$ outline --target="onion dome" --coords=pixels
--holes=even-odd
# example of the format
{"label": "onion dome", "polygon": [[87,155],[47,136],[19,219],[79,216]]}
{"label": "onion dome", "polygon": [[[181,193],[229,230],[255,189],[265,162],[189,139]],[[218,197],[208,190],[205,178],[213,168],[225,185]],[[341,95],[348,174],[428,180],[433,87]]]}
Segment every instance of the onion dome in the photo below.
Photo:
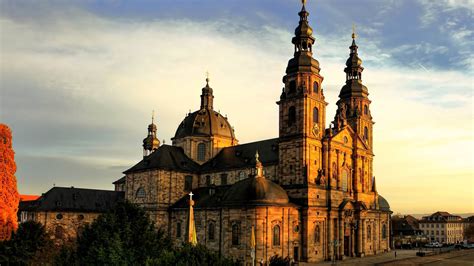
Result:
{"label": "onion dome", "polygon": [[223,205],[242,206],[257,206],[280,205],[285,205],[289,204],[289,199],[285,190],[278,185],[267,179],[263,175],[263,168],[258,156],[258,151],[256,157],[256,164],[253,175],[232,185],[224,195],[222,203]]}
{"label": "onion dome", "polygon": [[154,150],[158,149],[160,142],[156,136],[157,128],[156,124],[154,122],[154,112],[153,112],[152,116],[152,120],[151,124],[148,127],[148,133],[147,137],[143,140],[143,144],[144,156],[151,154]]}
{"label": "onion dome", "polygon": [[192,136],[220,136],[235,139],[234,131],[227,118],[223,116],[218,112],[214,111],[213,106],[213,90],[209,85],[209,80],[207,77],[206,82],[206,86],[202,89],[201,100],[201,106],[199,110],[188,114],[180,124],[173,139],[177,139]]}

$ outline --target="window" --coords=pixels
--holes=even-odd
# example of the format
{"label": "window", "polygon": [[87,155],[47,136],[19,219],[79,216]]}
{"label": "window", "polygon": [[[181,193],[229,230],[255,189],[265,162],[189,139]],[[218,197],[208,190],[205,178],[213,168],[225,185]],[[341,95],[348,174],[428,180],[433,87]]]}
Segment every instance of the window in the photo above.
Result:
{"label": "window", "polygon": [[315,124],[319,123],[319,112],[317,107],[314,107],[313,110],[313,123]]}
{"label": "window", "polygon": [[177,238],[181,237],[181,224],[179,221],[176,226],[177,226],[176,229],[176,237],[179,237]]}
{"label": "window", "polygon": [[344,191],[348,191],[348,172],[345,168],[342,172],[342,190]]}
{"label": "window", "polygon": [[317,94],[319,91],[319,86],[317,81],[314,81],[313,84],[313,92]]}
{"label": "window", "polygon": [[215,240],[215,226],[214,222],[210,222],[208,226],[208,240],[212,241]]}
{"label": "window", "polygon": [[296,110],[294,106],[291,106],[288,111],[288,126],[292,126],[296,121]]}
{"label": "window", "polygon": [[206,185],[209,186],[211,185],[211,178],[208,174],[206,177]]}
{"label": "window", "polygon": [[368,134],[368,128],[366,127],[364,127],[364,140],[367,141],[369,137]]}
{"label": "window", "polygon": [[79,214],[81,215],[78,215],[78,220],[83,220],[84,219],[84,215],[83,214]]}
{"label": "window", "polygon": [[333,174],[332,176],[335,180],[337,177],[337,167],[336,162],[333,162],[332,167],[332,172]]}
{"label": "window", "polygon": [[190,191],[192,190],[193,182],[193,176],[187,175],[186,177],[185,175],[185,179],[184,190],[186,191]]}
{"label": "window", "polygon": [[64,238],[64,234],[65,232],[63,227],[59,225],[60,226],[56,226],[55,231],[55,238],[58,239],[62,239]]}
{"label": "window", "polygon": [[144,188],[142,187],[141,187],[137,190],[136,194],[136,198],[144,198],[146,197],[146,193]]}
{"label": "window", "polygon": [[244,171],[240,171],[239,174],[239,180],[241,180],[245,179],[245,172]]}
{"label": "window", "polygon": [[370,241],[371,239],[371,227],[369,224],[367,227],[367,240]]}
{"label": "window", "polygon": [[275,246],[279,246],[280,244],[280,227],[279,225],[275,225],[273,228],[273,245]]}
{"label": "window", "polygon": [[206,145],[203,143],[199,143],[197,149],[197,157],[198,161],[205,161],[206,155]]}
{"label": "window", "polygon": [[221,174],[220,179],[221,177],[221,185],[227,185],[227,179],[228,175],[226,174]]}
{"label": "window", "polygon": [[364,105],[364,114],[367,115],[368,115],[368,106],[366,105]]}
{"label": "window", "polygon": [[59,212],[56,216],[56,219],[61,220],[63,217],[64,216],[60,213]]}
{"label": "window", "polygon": [[289,86],[289,93],[292,94],[290,93],[295,93],[296,91],[296,82],[297,81],[294,80],[290,81]]}
{"label": "window", "polygon": [[319,244],[321,239],[321,237],[320,226],[318,225],[316,225],[315,230],[315,236],[314,240],[316,244]]}
{"label": "window", "polygon": [[382,238],[385,239],[386,239],[387,235],[386,228],[386,224],[383,224],[382,227]]}
{"label": "window", "polygon": [[232,245],[236,246],[240,244],[240,225],[236,223],[235,222],[232,226]]}

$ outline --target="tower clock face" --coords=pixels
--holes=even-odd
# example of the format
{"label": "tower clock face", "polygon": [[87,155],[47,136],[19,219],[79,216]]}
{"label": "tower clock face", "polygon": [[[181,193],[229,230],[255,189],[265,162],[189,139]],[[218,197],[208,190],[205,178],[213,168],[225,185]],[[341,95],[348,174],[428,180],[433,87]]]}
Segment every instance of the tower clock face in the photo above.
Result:
{"label": "tower clock face", "polygon": [[318,136],[319,134],[319,129],[320,131],[318,124],[316,123],[313,124],[312,132],[314,136]]}

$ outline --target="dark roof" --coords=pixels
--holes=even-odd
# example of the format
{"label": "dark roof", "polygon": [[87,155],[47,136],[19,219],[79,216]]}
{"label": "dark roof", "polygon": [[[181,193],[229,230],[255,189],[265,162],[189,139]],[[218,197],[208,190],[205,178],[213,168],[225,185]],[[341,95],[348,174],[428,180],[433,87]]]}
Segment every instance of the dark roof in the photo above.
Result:
{"label": "dark roof", "polygon": [[113,184],[122,184],[126,182],[126,176],[123,177],[113,182]]}
{"label": "dark roof", "polygon": [[378,197],[378,199],[379,209],[383,211],[391,211],[390,208],[390,206],[387,200],[379,194]]}
{"label": "dark roof", "polygon": [[413,235],[417,233],[420,230],[418,220],[412,216],[408,215],[406,216],[393,216],[391,219],[392,224],[392,228],[394,235],[400,235],[401,232],[404,235]]}
{"label": "dark roof", "polygon": [[[217,186],[201,187],[196,189],[192,191],[193,193],[194,209],[208,208],[219,208],[223,205],[221,203],[224,193],[229,189],[230,185],[226,185],[224,186]],[[171,206],[171,209],[189,208],[189,195],[184,196]]]}
{"label": "dark roof", "polygon": [[263,177],[249,177],[234,184],[228,189],[224,195],[222,202],[223,205],[234,206],[248,206],[285,205],[289,205],[289,199],[287,193],[282,187]]}
{"label": "dark roof", "polygon": [[202,165],[202,170],[203,172],[242,168],[251,167],[255,167],[255,154],[257,150],[260,156],[260,160],[264,166],[278,164],[279,157],[278,156],[278,140],[277,138],[271,139],[238,145],[224,148],[212,159]]}
{"label": "dark roof", "polygon": [[173,139],[177,139],[182,138],[189,136],[221,136],[230,138],[235,139],[234,131],[228,120],[219,113],[211,109],[204,108],[187,115],[181,123],[178,128]]}
{"label": "dark roof", "polygon": [[70,211],[93,212],[105,212],[114,206],[116,203],[124,200],[124,192],[103,190],[90,189],[76,188],[72,187],[68,188],[64,187],[54,187],[41,196],[38,200],[32,201],[27,201],[20,204],[20,210],[31,211]]}
{"label": "dark roof", "polygon": [[189,158],[185,154],[182,148],[174,146],[166,145],[161,145],[158,149],[131,168],[125,171],[125,174],[147,170],[152,169],[156,169],[171,170],[185,172],[193,172],[199,170],[199,165]]}

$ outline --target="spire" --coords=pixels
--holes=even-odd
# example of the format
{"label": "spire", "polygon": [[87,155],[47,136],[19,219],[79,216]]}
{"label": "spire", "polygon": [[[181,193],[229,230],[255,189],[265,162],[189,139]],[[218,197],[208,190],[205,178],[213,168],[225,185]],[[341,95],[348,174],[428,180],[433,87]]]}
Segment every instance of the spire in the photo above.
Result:
{"label": "spire", "polygon": [[148,125],[148,132],[147,136],[143,141],[143,145],[144,157],[148,156],[150,154],[159,147],[160,143],[156,135],[157,130],[157,126],[154,122],[154,109],[152,112],[152,119],[151,124]]}
{"label": "spire", "polygon": [[295,54],[300,53],[307,53],[312,54],[312,46],[316,40],[312,35],[313,31],[308,22],[308,18],[309,14],[306,10],[305,5],[306,1],[304,0],[302,2],[302,9],[298,14],[300,17],[299,25],[295,30],[295,37],[293,37],[292,42],[295,46]]}
{"label": "spire", "polygon": [[189,194],[190,198],[189,203],[189,219],[188,223],[189,227],[188,228],[188,244],[189,242],[192,246],[196,246],[197,244],[197,239],[195,223],[194,218],[194,210],[193,212],[194,201],[192,200],[192,196],[194,195],[191,191]]}
{"label": "spire", "polygon": [[209,72],[206,72],[206,85],[203,89],[202,87],[201,101],[201,105],[200,109],[213,109],[213,98],[214,98],[213,94],[213,90],[209,85]]}
{"label": "spire", "polygon": [[349,57],[346,62],[346,67],[344,71],[346,72],[346,81],[357,80],[361,81],[362,77],[362,72],[364,68],[362,66],[362,60],[359,58],[358,53],[358,47],[356,44],[356,40],[357,36],[356,32],[356,28],[355,24],[353,24],[352,33],[352,43],[350,47],[350,53]]}

